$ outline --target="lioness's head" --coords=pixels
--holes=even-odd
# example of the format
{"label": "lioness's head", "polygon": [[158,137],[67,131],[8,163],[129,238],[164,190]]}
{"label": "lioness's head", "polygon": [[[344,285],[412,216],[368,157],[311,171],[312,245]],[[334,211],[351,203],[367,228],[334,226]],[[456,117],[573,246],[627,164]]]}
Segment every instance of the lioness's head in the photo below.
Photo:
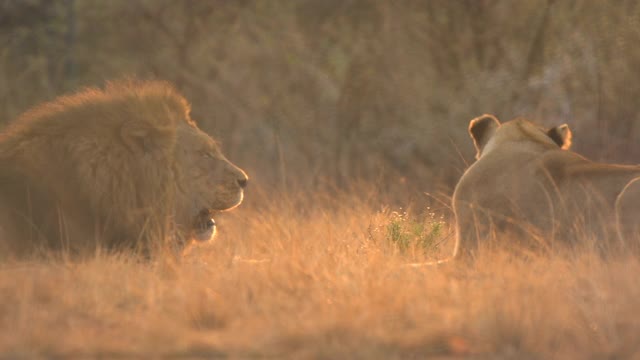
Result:
{"label": "lioness's head", "polygon": [[177,220],[182,228],[190,228],[189,234],[191,238],[201,241],[206,241],[212,238],[215,233],[215,222],[212,217],[215,213],[231,209],[239,205],[243,199],[243,189],[247,184],[248,178],[245,172],[227,160],[214,140],[202,131],[192,122],[183,122],[178,125],[175,153],[175,171],[177,179]]}
{"label": "lioness's head", "polygon": [[541,127],[524,119],[516,119],[501,124],[495,116],[486,114],[471,120],[469,127],[469,132],[477,151],[476,158],[478,159],[501,145],[509,143],[519,143],[520,146],[532,146],[558,148],[565,150],[570,149],[572,133],[567,124],[565,124],[547,129]]}

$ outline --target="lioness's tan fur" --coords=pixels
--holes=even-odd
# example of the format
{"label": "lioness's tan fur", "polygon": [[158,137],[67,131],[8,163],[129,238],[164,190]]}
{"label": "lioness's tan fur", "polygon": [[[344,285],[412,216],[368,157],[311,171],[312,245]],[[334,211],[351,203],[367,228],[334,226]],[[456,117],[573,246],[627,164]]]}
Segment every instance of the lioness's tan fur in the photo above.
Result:
{"label": "lioness's tan fur", "polygon": [[[456,244],[454,254],[473,255],[478,248],[478,242],[505,235],[511,240],[528,239],[549,248],[560,244],[574,244],[590,239],[604,250],[637,248],[639,239],[634,235],[640,200],[639,185],[628,185],[640,175],[640,167],[599,163],[593,162],[569,150],[571,143],[571,132],[566,125],[548,129],[544,129],[524,119],[517,119],[502,124],[492,115],[484,115],[471,121],[469,131],[477,150],[477,161],[468,168],[459,181],[453,194],[453,206],[456,218]],[[622,213],[615,217],[615,207]]]}
{"label": "lioness's tan fur", "polygon": [[37,249],[64,249],[77,250],[99,246],[110,249],[133,248],[148,249],[167,244],[182,246],[193,235],[194,223],[202,211],[229,209],[240,203],[246,175],[222,156],[216,143],[199,129],[189,117],[189,106],[186,100],[165,82],[120,81],[108,84],[104,89],[87,89],[72,95],[61,97],[26,112],[0,133],[0,243],[5,251],[16,254],[25,254]]}

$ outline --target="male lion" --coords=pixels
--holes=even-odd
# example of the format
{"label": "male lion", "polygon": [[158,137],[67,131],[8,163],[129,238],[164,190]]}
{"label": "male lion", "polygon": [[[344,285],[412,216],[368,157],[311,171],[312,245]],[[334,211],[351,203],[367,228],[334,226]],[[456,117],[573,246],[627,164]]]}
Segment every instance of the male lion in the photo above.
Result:
{"label": "male lion", "polygon": [[571,144],[571,132],[567,125],[544,129],[524,119],[517,119],[501,124],[494,116],[484,115],[470,121],[469,131],[477,150],[477,161],[468,168],[456,186],[453,197],[453,207],[456,219],[456,243],[453,255],[472,256],[477,252],[478,242],[497,236],[510,236],[509,240],[524,239],[529,245],[533,239],[535,244],[550,247],[558,243],[575,244],[593,239],[599,249],[608,251],[633,249],[638,251],[637,223],[640,205],[640,166],[631,166],[596,163],[568,150]]}
{"label": "male lion", "polygon": [[248,176],[224,157],[215,141],[199,129],[189,116],[189,103],[169,85],[163,82],[120,81],[110,83],[103,89],[87,89],[72,95],[60,97],[26,112],[0,133],[0,241],[5,251],[20,256],[39,250],[64,249],[73,253],[99,247],[111,250],[137,249],[146,253],[161,248],[181,249],[191,240],[209,240],[215,232],[215,223],[210,216],[216,212],[233,208],[241,203]]}

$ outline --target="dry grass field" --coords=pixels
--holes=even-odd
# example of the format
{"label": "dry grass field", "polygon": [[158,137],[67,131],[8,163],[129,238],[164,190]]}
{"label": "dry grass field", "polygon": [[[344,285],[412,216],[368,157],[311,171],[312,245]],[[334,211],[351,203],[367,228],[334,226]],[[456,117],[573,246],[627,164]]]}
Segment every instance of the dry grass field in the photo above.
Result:
{"label": "dry grass field", "polygon": [[142,262],[125,256],[99,254],[88,260],[53,260],[34,263],[5,263],[0,266],[0,358],[266,358],[328,359],[486,358],[539,359],[637,358],[640,354],[640,284],[637,279],[640,263],[637,257],[605,260],[587,250],[566,255],[523,255],[489,250],[473,264],[454,263],[435,267],[412,267],[407,264],[444,256],[449,250],[449,225],[435,213],[407,210],[396,212],[375,201],[385,197],[371,191],[370,196],[320,193],[297,196],[260,197],[264,203],[239,209],[219,219],[221,233],[214,243],[193,247],[181,261]]}

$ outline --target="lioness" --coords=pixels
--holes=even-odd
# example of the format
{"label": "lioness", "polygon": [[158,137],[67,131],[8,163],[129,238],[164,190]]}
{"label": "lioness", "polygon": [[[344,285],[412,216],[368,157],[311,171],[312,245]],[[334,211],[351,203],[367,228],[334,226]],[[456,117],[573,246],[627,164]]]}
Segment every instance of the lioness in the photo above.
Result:
{"label": "lioness", "polygon": [[478,242],[491,238],[509,236],[509,240],[523,239],[548,248],[560,244],[572,244],[583,243],[585,239],[593,240],[601,250],[638,248],[637,218],[640,207],[640,166],[631,166],[596,163],[568,150],[571,144],[571,131],[567,125],[544,129],[524,119],[517,119],[501,124],[497,118],[491,115],[483,115],[470,121],[469,131],[477,151],[477,161],[468,168],[459,181],[453,194],[453,207],[456,219],[456,242],[453,255],[472,256],[477,252]]}

